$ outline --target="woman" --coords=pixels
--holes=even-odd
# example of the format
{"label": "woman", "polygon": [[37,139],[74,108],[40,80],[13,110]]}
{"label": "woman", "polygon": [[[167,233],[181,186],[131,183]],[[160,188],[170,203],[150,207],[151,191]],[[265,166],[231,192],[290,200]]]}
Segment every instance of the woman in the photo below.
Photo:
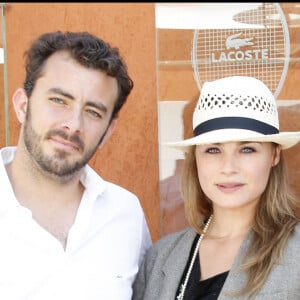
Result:
{"label": "woman", "polygon": [[271,92],[263,82],[251,77],[233,76],[205,83],[202,88],[200,97],[194,111],[193,121],[194,137],[180,142],[168,143],[187,152],[182,177],[182,193],[185,205],[186,215],[191,228],[163,237],[148,251],[134,284],[133,300],[232,299],[241,299],[288,300],[299,299],[300,293],[300,226],[293,210],[300,205],[289,190],[281,150],[294,146],[300,139],[300,132],[279,132],[279,126],[276,102]]}

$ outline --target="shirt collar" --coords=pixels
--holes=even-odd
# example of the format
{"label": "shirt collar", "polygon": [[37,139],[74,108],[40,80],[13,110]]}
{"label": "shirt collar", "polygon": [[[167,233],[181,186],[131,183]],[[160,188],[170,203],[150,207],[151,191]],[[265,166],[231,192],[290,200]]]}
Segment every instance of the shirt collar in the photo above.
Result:
{"label": "shirt collar", "polygon": [[1,191],[0,212],[1,213],[5,212],[6,210],[20,206],[20,205],[16,198],[12,187],[7,173],[5,165],[11,162],[13,159],[15,153],[16,147],[5,147],[0,150],[0,171]]}
{"label": "shirt collar", "polygon": [[[1,189],[0,214],[7,210],[16,207],[20,205],[16,198],[8,176],[6,170],[5,165],[9,163],[13,160],[15,154],[16,148],[15,146],[8,146],[10,147],[5,147],[0,150],[0,171]],[[83,170],[80,180],[85,188],[85,198],[89,205],[95,202],[98,197],[105,191],[107,184],[90,166],[86,165]]]}
{"label": "shirt collar", "polygon": [[83,173],[81,176],[80,180],[83,185],[85,188],[85,196],[84,198],[88,200],[86,201],[91,201],[93,202],[104,192],[107,187],[107,185],[106,181],[101,178],[98,173],[94,170],[88,165],[87,164],[84,168]]}

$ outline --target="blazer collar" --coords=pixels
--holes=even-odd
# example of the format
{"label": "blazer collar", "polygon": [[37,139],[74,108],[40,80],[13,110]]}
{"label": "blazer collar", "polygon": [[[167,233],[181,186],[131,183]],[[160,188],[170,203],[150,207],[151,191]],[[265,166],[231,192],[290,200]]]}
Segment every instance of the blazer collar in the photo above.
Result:
{"label": "blazer collar", "polygon": [[[177,242],[174,246],[162,268],[162,271],[165,277],[164,284],[164,289],[163,294],[166,299],[174,299],[178,287],[184,270],[188,261],[191,249],[192,244],[197,234],[192,228],[189,228]],[[240,268],[240,266],[244,258],[253,237],[251,230],[242,243],[225,282],[222,290],[220,295],[218,299],[231,299],[230,297],[226,296],[226,292],[234,291],[238,288],[242,288],[246,281],[246,276]]]}
{"label": "blazer collar", "polygon": [[192,228],[189,228],[178,241],[176,245],[170,253],[162,269],[162,271],[165,277],[165,282],[164,287],[168,288],[168,293],[166,290],[165,292],[171,295],[168,296],[174,298],[182,276],[184,270],[188,261],[189,256],[192,244],[197,234]]}

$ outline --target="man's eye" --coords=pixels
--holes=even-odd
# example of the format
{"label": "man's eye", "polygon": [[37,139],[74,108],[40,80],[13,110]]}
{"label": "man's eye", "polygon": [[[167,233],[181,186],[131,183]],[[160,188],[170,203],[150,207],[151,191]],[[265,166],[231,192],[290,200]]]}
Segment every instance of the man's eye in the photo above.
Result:
{"label": "man's eye", "polygon": [[94,110],[88,109],[87,112],[92,116],[96,118],[102,118],[102,117],[98,112]]}
{"label": "man's eye", "polygon": [[62,99],[54,97],[55,98],[50,98],[51,101],[58,104],[64,104],[64,101]]}

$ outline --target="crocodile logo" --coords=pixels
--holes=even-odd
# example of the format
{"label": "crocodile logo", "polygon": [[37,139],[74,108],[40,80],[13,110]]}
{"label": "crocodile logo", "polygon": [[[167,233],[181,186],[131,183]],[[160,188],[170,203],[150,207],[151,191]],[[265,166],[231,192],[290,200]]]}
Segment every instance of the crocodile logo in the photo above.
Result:
{"label": "crocodile logo", "polygon": [[254,43],[250,41],[254,38],[237,38],[243,33],[241,32],[236,34],[228,36],[226,40],[226,48],[229,49],[233,48],[237,50],[238,49],[241,47],[252,45],[254,45]]}

